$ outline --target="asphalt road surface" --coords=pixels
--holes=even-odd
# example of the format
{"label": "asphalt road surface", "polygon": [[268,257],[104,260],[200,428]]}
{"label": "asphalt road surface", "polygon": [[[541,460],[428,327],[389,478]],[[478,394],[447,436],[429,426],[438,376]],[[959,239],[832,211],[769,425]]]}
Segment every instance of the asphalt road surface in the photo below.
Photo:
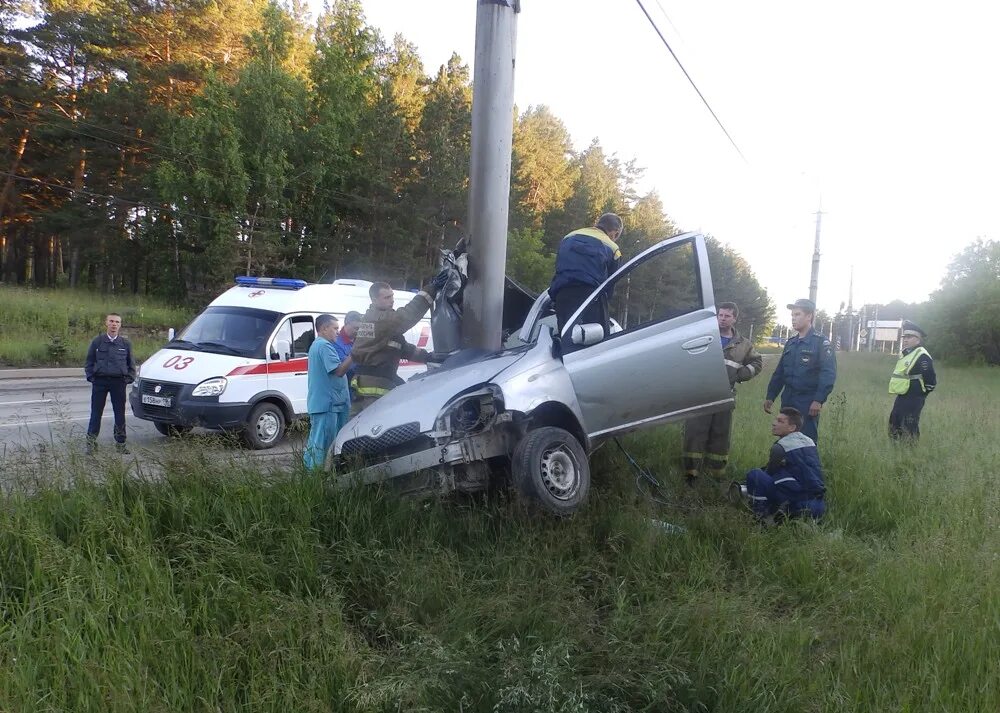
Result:
{"label": "asphalt road surface", "polygon": [[[81,377],[72,377],[0,379],[0,455],[13,450],[72,446],[83,443],[89,421],[91,386]],[[143,449],[162,449],[170,440],[159,434],[151,422],[135,418],[126,402],[127,439],[129,447],[140,454]],[[271,457],[290,456],[296,450],[300,451],[305,437],[300,432],[290,434],[281,444],[267,451],[258,451],[255,455]],[[113,413],[109,399],[104,412],[98,445],[113,445]],[[197,429],[187,437],[196,442],[215,433],[204,429]],[[219,448],[252,452],[237,445],[219,444]]]}

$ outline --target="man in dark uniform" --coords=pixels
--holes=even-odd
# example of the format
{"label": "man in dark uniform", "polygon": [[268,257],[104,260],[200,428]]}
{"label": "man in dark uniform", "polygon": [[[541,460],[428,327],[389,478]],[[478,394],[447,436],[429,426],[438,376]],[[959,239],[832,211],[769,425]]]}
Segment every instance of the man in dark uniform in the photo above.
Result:
{"label": "man in dark uniform", "polygon": [[357,397],[356,411],[361,411],[403,381],[397,374],[400,359],[426,363],[429,355],[427,351],[408,343],[404,336],[405,332],[418,323],[433,303],[434,296],[447,279],[447,272],[442,271],[405,306],[398,310],[394,309],[394,292],[389,284],[382,282],[373,283],[369,289],[371,304],[359,323],[351,353],[356,369]]}
{"label": "man in dark uniform", "polygon": [[[560,334],[571,317],[596,288],[615,272],[622,254],[616,242],[623,230],[622,218],[612,212],[601,215],[594,227],[575,230],[562,239],[556,257],[555,272],[547,292],[555,303],[558,329]],[[606,336],[609,332],[608,294],[603,294],[590,303],[583,315],[583,322],[603,324]]]}
{"label": "man in dark uniform", "polygon": [[818,422],[822,407],[833,389],[836,376],[836,362],[831,342],[812,329],[816,306],[810,299],[800,299],[787,306],[791,313],[792,328],[798,333],[788,340],[768,386],[764,409],[766,413],[771,413],[774,401],[780,393],[782,407],[793,407],[804,416],[801,432],[818,443]]}
{"label": "man in dark uniform", "polygon": [[897,395],[889,419],[889,436],[894,439],[908,438],[915,439],[919,437],[919,420],[927,395],[936,388],[936,376],[932,358],[922,344],[927,334],[911,321],[904,321],[902,327],[902,350],[898,361],[889,382],[889,393]]}
{"label": "man in dark uniform", "polygon": [[107,400],[110,394],[114,416],[114,439],[119,453],[127,454],[125,413],[126,385],[134,382],[136,371],[130,341],[119,332],[123,321],[118,313],[110,313],[105,316],[106,332],[94,338],[89,346],[85,366],[85,378],[92,384],[91,411],[87,434],[87,452],[94,453]]}

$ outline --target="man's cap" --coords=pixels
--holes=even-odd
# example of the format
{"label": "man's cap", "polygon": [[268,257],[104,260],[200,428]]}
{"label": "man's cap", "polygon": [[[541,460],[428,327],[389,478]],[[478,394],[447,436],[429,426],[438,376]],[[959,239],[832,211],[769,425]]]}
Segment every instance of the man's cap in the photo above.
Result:
{"label": "man's cap", "polygon": [[922,339],[926,337],[926,332],[913,322],[905,319],[902,324],[902,332],[901,336],[915,336]]}
{"label": "man's cap", "polygon": [[362,321],[362,315],[357,311],[351,311],[345,314],[344,320],[344,324],[358,323]]}
{"label": "man's cap", "polygon": [[817,312],[815,303],[811,300],[803,298],[797,300],[793,303],[787,305],[787,309],[791,310],[796,308],[813,313]]}

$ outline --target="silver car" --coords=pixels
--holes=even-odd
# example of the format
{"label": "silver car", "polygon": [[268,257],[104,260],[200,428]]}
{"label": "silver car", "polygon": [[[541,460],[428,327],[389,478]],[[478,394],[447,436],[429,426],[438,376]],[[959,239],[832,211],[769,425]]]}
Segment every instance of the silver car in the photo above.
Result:
{"label": "silver car", "polygon": [[[545,292],[534,301],[519,330],[504,343],[516,345],[494,353],[460,352],[440,366],[394,389],[349,422],[341,431],[333,447],[342,485],[388,481],[403,490],[474,491],[486,488],[497,474],[509,471],[518,492],[552,513],[569,514],[585,503],[590,487],[589,453],[606,438],[734,406],[723,358],[704,237],[688,232],[660,242],[629,260],[588,298],[559,335],[554,333],[551,298]],[[611,315],[621,328],[606,333],[601,325],[580,323],[586,306],[596,299],[607,299]]]}

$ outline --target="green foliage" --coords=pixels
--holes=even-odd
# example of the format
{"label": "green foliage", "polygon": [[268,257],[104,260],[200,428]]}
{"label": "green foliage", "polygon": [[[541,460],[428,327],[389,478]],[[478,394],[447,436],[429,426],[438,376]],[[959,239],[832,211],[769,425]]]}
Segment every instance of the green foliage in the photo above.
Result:
{"label": "green foliage", "polygon": [[739,309],[738,330],[748,335],[752,326],[755,339],[759,339],[771,334],[775,321],[775,307],[766,291],[760,284],[746,260],[730,247],[722,244],[716,238],[708,237],[707,244],[714,288],[716,305],[726,301],[735,302]]}
{"label": "green foliage", "polygon": [[512,231],[508,234],[507,247],[507,274],[520,284],[536,292],[546,290],[554,273],[555,255],[545,251],[542,231],[526,229]]}
{"label": "green foliage", "polygon": [[[157,480],[126,476],[126,463],[103,458],[101,482],[93,482],[93,462],[51,451],[1,462],[8,486],[23,478],[35,493],[6,496],[0,512],[0,699],[9,710],[138,711],[160,710],[353,711],[707,711],[775,713],[905,710],[914,713],[960,713],[1000,709],[1000,683],[995,676],[1000,600],[996,593],[1000,500],[993,465],[1000,457],[997,442],[981,438],[981,422],[1000,386],[996,369],[942,367],[942,386],[925,408],[922,441],[910,447],[892,446],[885,435],[891,357],[846,354],[821,430],[830,509],[827,521],[764,529],[726,504],[717,486],[685,487],[675,465],[681,452],[677,426],[626,439],[625,446],[664,483],[662,507],[637,492],[630,466],[616,450],[604,449],[594,457],[595,482],[588,508],[567,521],[533,516],[507,497],[420,502],[401,500],[375,489],[327,492],[320,479],[299,473],[268,480],[245,458],[190,444],[148,457],[157,469]],[[739,387],[731,476],[760,465],[772,440],[761,404],[767,373]],[[684,525],[686,534],[670,534],[650,525],[651,518]],[[51,484],[59,476],[77,481],[73,488]]]}
{"label": "green foliage", "polygon": [[952,262],[939,290],[932,295],[927,308],[928,321],[922,327],[929,332],[928,344],[935,355],[961,362],[982,362],[993,365],[1000,365],[1000,241],[979,239],[965,248]]}

